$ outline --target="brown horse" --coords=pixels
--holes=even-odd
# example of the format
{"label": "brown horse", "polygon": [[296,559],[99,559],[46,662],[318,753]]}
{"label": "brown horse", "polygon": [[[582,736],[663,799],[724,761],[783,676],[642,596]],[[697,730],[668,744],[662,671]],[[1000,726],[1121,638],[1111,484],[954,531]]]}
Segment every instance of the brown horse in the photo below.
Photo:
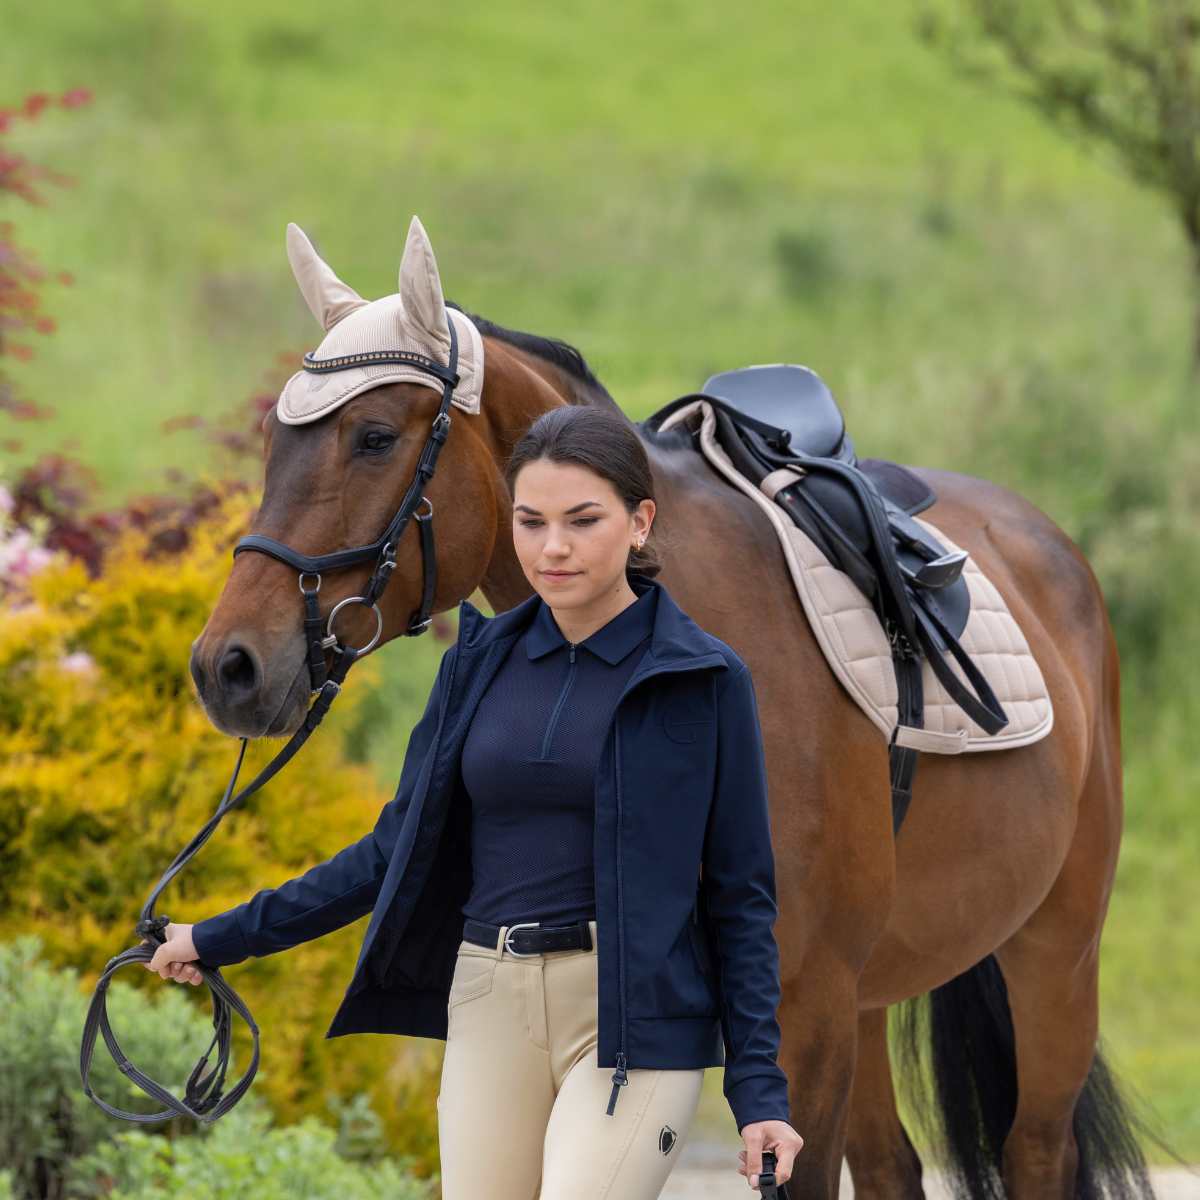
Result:
{"label": "brown horse", "polygon": [[[792,1196],[835,1197],[844,1154],[860,1198],[922,1196],[920,1163],[897,1116],[886,1037],[887,1007],[933,991],[934,1066],[952,1161],[970,1195],[1050,1198],[1150,1193],[1129,1120],[1097,1053],[1099,942],[1117,861],[1122,822],[1118,655],[1099,586],[1078,548],[1046,515],[1011,491],[967,475],[913,468],[937,490],[938,502],[923,514],[970,554],[1003,594],[1041,668],[1055,708],[1054,731],[1032,746],[983,754],[923,755],[906,823],[893,838],[886,743],[832,676],[798,602],[774,532],[755,503],[717,476],[678,429],[651,436],[642,431],[656,481],[656,530],[664,559],[663,582],[694,620],[732,645],[753,671],[766,744],[780,913],[782,1062],[791,1083],[792,1120],[807,1142],[795,1165]],[[501,472],[513,444],[539,414],[559,404],[618,406],[572,347],[472,318],[484,336],[487,372],[478,413],[457,413],[426,493],[436,513],[437,613],[480,590],[497,612],[532,594],[511,547],[511,504]],[[401,381],[365,391],[312,424],[282,424],[273,411],[265,420],[266,490],[251,529],[312,555],[373,541],[393,516],[439,404],[436,390]],[[206,710],[216,727],[238,736],[282,735],[299,726],[310,696],[295,570],[262,554],[241,554],[193,651],[192,667]],[[421,595],[422,559],[415,529],[402,537],[395,574],[382,598],[383,643],[402,632]],[[348,453],[367,425],[397,435],[385,468]],[[321,594],[323,613],[362,584],[366,566],[331,573]],[[355,606],[340,636],[361,645],[375,629],[373,619]]]}

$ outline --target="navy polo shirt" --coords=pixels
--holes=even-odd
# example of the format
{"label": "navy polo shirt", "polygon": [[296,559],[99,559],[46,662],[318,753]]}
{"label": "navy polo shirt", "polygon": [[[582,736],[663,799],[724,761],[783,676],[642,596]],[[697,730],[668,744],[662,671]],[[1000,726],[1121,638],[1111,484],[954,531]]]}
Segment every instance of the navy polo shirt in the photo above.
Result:
{"label": "navy polo shirt", "polygon": [[472,888],[462,910],[466,917],[502,926],[531,921],[557,926],[596,918],[593,855],[595,770],[618,697],[648,647],[657,601],[657,589],[650,588],[581,643],[568,643],[543,599],[523,635],[517,638],[477,706],[461,753],[462,778],[471,803]]}

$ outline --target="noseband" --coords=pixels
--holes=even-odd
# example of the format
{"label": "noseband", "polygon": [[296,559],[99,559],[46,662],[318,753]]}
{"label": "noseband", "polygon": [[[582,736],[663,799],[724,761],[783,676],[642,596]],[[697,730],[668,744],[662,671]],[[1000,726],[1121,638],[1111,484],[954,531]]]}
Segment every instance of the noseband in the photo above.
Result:
{"label": "noseband", "polygon": [[[272,556],[297,569],[305,607],[304,626],[313,705],[287,744],[242,791],[230,800],[249,741],[243,737],[236,765],[217,811],[165,871],[143,908],[135,932],[146,940],[109,960],[98,981],[84,1024],[79,1065],[84,1093],[110,1115],[135,1123],[153,1123],[181,1114],[209,1124],[228,1112],[249,1088],[260,1060],[259,1031],[246,1005],[216,969],[195,961],[212,995],[214,1039],[189,1076],[182,1101],[139,1070],[127,1059],[110,1026],[105,1001],[110,979],[121,967],[137,962],[148,963],[166,939],[167,915],[154,915],[153,908],[162,890],[209,838],[223,817],[276,774],[302,746],[330,708],[352,663],[378,643],[384,622],[377,603],[396,565],[395,550],[410,518],[418,523],[423,564],[423,587],[419,606],[411,614],[403,635],[416,636],[430,627],[437,575],[432,526],[433,505],[423,493],[449,432],[451,395],[459,382],[456,326],[447,313],[450,342],[448,365],[406,350],[317,360],[305,354],[303,369],[322,373],[375,362],[403,361],[443,381],[442,398],[413,478],[394,517],[376,542],[316,556],[303,555],[280,541],[258,534],[245,535],[235,545],[233,554],[252,549]],[[154,1113],[134,1113],[111,1106],[93,1093],[89,1078],[96,1037],[99,1031],[120,1071],[166,1108]],[[375,565],[362,593],[337,602],[323,623],[317,602],[323,573],[374,559]],[[354,602],[374,610],[377,630],[367,644],[357,648],[339,643],[333,628],[338,611]],[[245,1074],[228,1093],[222,1092],[231,1049],[231,1013],[235,1011],[245,1020],[253,1039],[253,1054]],[[201,1075],[215,1045],[218,1055],[211,1072]],[[332,666],[327,667],[326,650],[335,652]],[[305,577],[315,578],[313,587],[305,588]]]}

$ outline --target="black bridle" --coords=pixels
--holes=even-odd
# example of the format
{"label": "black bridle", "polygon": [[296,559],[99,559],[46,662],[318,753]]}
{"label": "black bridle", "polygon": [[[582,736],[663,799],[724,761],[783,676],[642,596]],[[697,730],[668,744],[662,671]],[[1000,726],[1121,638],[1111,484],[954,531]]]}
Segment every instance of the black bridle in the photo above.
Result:
{"label": "black bridle", "polygon": [[[212,994],[214,1038],[190,1074],[182,1101],[135,1067],[123,1053],[108,1020],[106,999],[110,978],[124,965],[149,962],[166,939],[167,915],[154,915],[153,908],[162,890],[206,842],[224,816],[272,778],[303,745],[330,708],[352,663],[375,646],[382,632],[383,619],[377,603],[396,565],[395,551],[410,518],[416,520],[420,535],[424,577],[420,604],[411,615],[404,636],[416,636],[430,627],[437,575],[432,525],[433,506],[424,493],[450,429],[450,404],[458,379],[458,335],[447,311],[450,342],[448,365],[409,351],[374,352],[321,360],[305,355],[304,370],[321,373],[378,362],[405,362],[443,381],[442,398],[412,480],[394,517],[375,543],[308,557],[272,538],[254,533],[240,538],[232,554],[251,549],[274,556],[297,570],[305,607],[304,624],[311,692],[316,698],[288,743],[243,790],[230,800],[249,741],[243,737],[234,770],[217,811],[168,867],[144,906],[134,932],[146,940],[109,960],[99,979],[85,1019],[80,1055],[83,1092],[110,1115],[137,1123],[151,1123],[182,1115],[210,1124],[230,1110],[247,1091],[257,1071],[260,1057],[259,1030],[244,1002],[224,980],[219,969],[195,962]],[[153,1113],[135,1113],[113,1107],[93,1093],[89,1078],[97,1031],[101,1034],[119,1070],[167,1108]],[[323,623],[317,604],[322,572],[342,569],[372,559],[376,562],[362,593],[336,603]],[[377,630],[365,647],[341,645],[332,629],[339,610],[354,602],[374,610]],[[253,1057],[244,1075],[227,1094],[223,1090],[231,1049],[232,1011],[243,1017],[253,1037]],[[211,1071],[202,1074],[215,1044],[218,1056]],[[305,589],[305,576],[315,577],[315,587]],[[334,650],[333,664],[327,667],[326,650]]]}

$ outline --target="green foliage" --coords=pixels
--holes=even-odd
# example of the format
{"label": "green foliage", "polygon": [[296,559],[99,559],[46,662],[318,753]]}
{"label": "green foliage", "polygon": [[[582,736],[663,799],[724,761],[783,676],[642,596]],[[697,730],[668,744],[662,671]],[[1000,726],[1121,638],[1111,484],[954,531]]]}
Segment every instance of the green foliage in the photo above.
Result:
{"label": "green foliage", "polygon": [[1200,62],[1200,6],[1190,0],[1064,0],[1049,5],[1038,0],[924,0],[917,30],[931,43],[945,49],[965,73],[1002,82],[1067,131],[1105,142],[1135,178],[1167,192],[1194,224],[1200,220],[1200,87],[1196,69]]}
{"label": "green foliage", "polygon": [[[96,1146],[110,1135],[114,1121],[81,1092],[79,1048],[87,1002],[74,969],[55,970],[41,958],[41,938],[26,935],[0,947],[0,1159],[11,1172],[19,1195],[52,1195],[68,1160]],[[199,1012],[175,991],[160,992],[156,1002],[117,978],[108,994],[109,1017],[125,1052],[138,1064],[153,1064],[152,1074],[180,1094],[188,1075],[212,1035]],[[93,1091],[114,1106],[137,1112],[152,1112],[156,1106],[119,1071],[99,1041],[92,1071]]]}
{"label": "green foliage", "polygon": [[[1101,145],[1131,178],[1160,192],[1177,216],[1190,246],[1193,270],[1200,271],[1200,4],[1195,0],[1034,0],[924,0],[918,29],[930,44],[941,47],[965,74],[1006,84],[1052,123],[1089,146]],[[1200,317],[1193,339],[1193,364],[1200,372]]]}
{"label": "green foliage", "polygon": [[[4,606],[0,640],[0,937],[39,933],[50,961],[91,974],[131,942],[141,898],[218,804],[235,760],[233,741],[212,728],[194,693],[187,667],[189,652],[228,571],[230,546],[248,521],[247,499],[235,496],[196,526],[188,553],[152,559],[147,549],[153,530],[128,530],[110,549],[103,574],[92,580],[78,561],[60,559],[31,576],[29,602]],[[390,1077],[406,1061],[399,1039],[362,1037],[327,1043],[322,1036],[352,974],[364,923],[239,968],[235,984],[263,1029],[263,1067],[254,1083],[286,1121],[317,1110],[325,1093],[368,1089],[397,1145],[426,1154],[426,1174],[435,1164],[435,1055],[407,1054],[414,1092],[405,1097]],[[159,907],[176,921],[196,921],[296,875],[362,836],[388,798],[366,767],[345,761],[339,738],[377,678],[376,663],[358,663],[351,684],[293,769],[269,784],[227,817],[190,869],[170,884]],[[269,738],[249,744],[239,783],[247,783],[278,749]],[[173,1040],[145,1042],[139,1066],[156,1076]],[[124,972],[137,989],[160,989],[165,982],[141,967]],[[206,990],[185,988],[172,1003],[196,1008],[209,1003]],[[235,1045],[244,1064],[249,1031],[236,1022]],[[188,1072],[176,1075],[177,1094]]]}
{"label": "green foliage", "polygon": [[369,1164],[356,1164],[339,1155],[335,1133],[312,1117],[285,1128],[272,1128],[269,1114],[249,1096],[219,1121],[191,1136],[169,1140],[135,1129],[122,1132],[81,1159],[72,1169],[72,1197],[103,1197],[107,1200],[161,1200],[203,1197],[207,1200],[296,1200],[375,1200],[384,1196],[397,1200],[435,1200],[438,1181],[413,1178],[408,1159],[382,1159]]}
{"label": "green foliage", "polygon": [[[41,957],[41,938],[26,935],[0,945],[0,1156],[0,1200],[39,1196],[108,1197],[275,1195],[348,1198],[383,1195],[415,1200],[430,1196],[430,1182],[412,1177],[416,1159],[388,1160],[386,1133],[365,1092],[343,1102],[333,1093],[326,1097],[336,1129],[310,1116],[287,1130],[268,1129],[273,1119],[257,1088],[272,1073],[261,1068],[251,1093],[211,1128],[177,1117],[144,1130],[119,1123],[83,1094],[79,1071],[79,1042],[88,1001],[75,969],[54,969]],[[176,988],[151,996],[116,977],[107,996],[109,1019],[126,1055],[177,1095],[182,1095],[188,1075],[213,1036],[211,1022]],[[92,1089],[108,1103],[128,1111],[148,1113],[160,1107],[122,1074],[98,1039],[91,1072]]]}

